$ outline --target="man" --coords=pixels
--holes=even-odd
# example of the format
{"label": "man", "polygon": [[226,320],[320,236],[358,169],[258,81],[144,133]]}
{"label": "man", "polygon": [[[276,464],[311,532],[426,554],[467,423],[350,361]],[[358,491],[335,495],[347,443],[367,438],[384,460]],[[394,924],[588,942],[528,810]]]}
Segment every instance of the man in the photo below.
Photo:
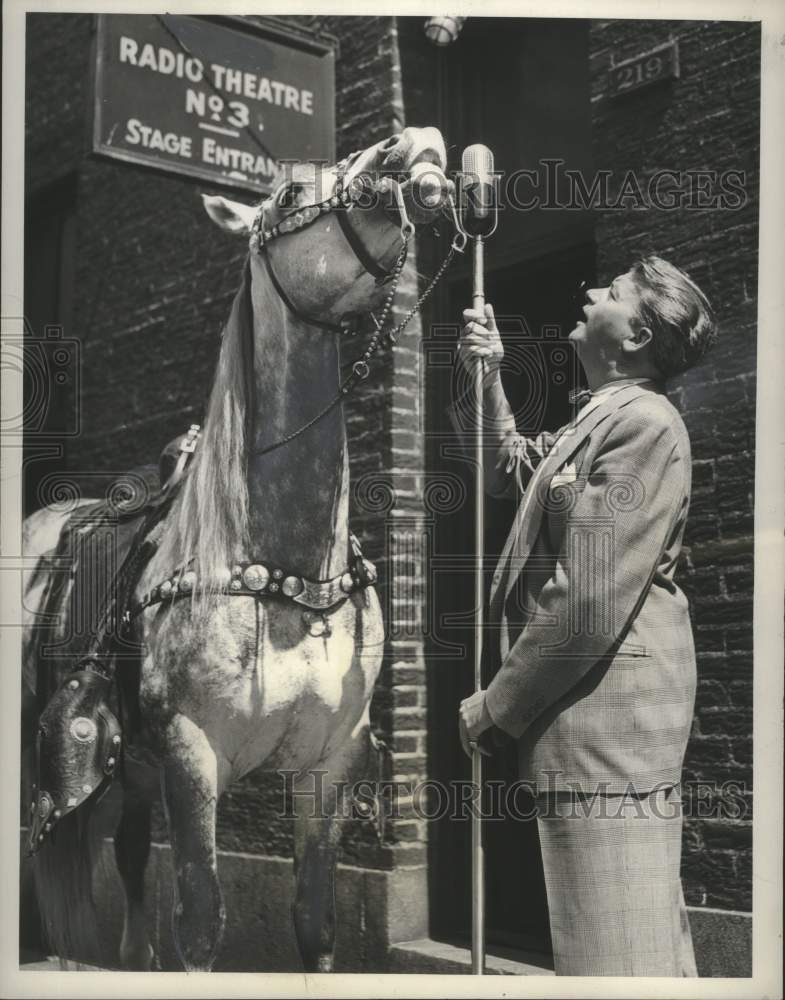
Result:
{"label": "man", "polygon": [[[647,257],[604,288],[588,291],[584,318],[569,335],[584,369],[591,397],[572,422],[558,432],[529,439],[518,433],[498,372],[504,351],[491,308],[465,311],[459,358],[467,370],[484,361],[485,487],[492,495],[523,497],[492,582],[489,623],[498,630],[501,665],[487,689],[462,701],[459,714],[460,737],[467,754],[474,740],[483,748],[495,727],[518,740],[520,777],[536,785],[539,827],[557,975],[696,975],[680,880],[681,821],[678,783],[693,713],[696,667],[687,601],[674,579],[690,497],[691,463],[689,439],[682,420],[664,393],[664,381],[697,363],[716,336],[714,317],[704,294],[682,271],[658,257]],[[472,419],[460,410],[462,400],[453,407],[453,422],[471,433]]]}

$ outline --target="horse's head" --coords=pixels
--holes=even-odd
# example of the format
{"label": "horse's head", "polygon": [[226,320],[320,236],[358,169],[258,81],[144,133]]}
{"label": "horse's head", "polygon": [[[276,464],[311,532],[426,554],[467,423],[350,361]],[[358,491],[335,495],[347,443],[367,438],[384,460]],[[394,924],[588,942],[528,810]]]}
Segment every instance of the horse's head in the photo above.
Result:
{"label": "horse's head", "polygon": [[407,127],[401,133],[352,156],[332,168],[304,162],[287,167],[274,193],[259,206],[247,206],[222,197],[203,196],[207,213],[222,228],[251,238],[252,274],[259,277],[265,272],[299,315],[317,317],[322,322],[339,323],[343,317],[372,310],[385,297],[384,279],[395,265],[406,233],[410,235],[415,225],[432,221],[441,210],[453,184],[445,178],[446,154],[443,138],[437,129]]}

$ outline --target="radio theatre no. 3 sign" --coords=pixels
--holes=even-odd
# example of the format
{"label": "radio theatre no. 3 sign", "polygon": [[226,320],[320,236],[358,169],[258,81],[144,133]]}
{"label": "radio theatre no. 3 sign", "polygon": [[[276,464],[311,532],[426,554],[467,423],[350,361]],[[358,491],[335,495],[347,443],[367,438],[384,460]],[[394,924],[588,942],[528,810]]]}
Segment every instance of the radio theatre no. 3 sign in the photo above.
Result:
{"label": "radio theatre no. 3 sign", "polygon": [[246,28],[188,16],[102,15],[98,18],[93,148],[96,153],[259,192],[269,192],[280,160],[332,160],[334,156],[334,53],[328,45],[301,38],[275,40],[254,27]]}

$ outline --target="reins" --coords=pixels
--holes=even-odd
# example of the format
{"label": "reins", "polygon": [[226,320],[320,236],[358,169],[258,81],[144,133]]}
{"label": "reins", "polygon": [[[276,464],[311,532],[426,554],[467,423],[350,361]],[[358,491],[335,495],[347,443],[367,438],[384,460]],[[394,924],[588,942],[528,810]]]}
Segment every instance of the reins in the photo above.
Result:
{"label": "reins", "polygon": [[289,311],[308,324],[335,332],[347,332],[347,325],[329,324],[301,314],[294,306],[274,273],[269,256],[263,252],[271,241],[283,235],[303,229],[326,213],[336,213],[343,233],[364,269],[375,277],[377,284],[390,284],[379,318],[370,313],[376,327],[367,346],[359,358],[352,363],[350,374],[342,381],[334,397],[307,421],[296,429],[272,444],[248,452],[253,455],[263,455],[282,447],[303,434],[330,413],[370,372],[370,362],[383,346],[394,343],[426,301],[450,264],[456,252],[462,253],[468,239],[459,222],[452,195],[448,195],[456,231],[447,254],[425,289],[403,319],[394,328],[385,331],[384,326],[390,314],[415,229],[407,214],[400,186],[393,178],[383,178],[376,189],[377,193],[394,192],[401,221],[400,229],[402,244],[395,262],[389,272],[373,260],[346,218],[346,214],[354,208],[356,199],[367,190],[359,181],[345,188],[343,182],[347,167],[358,154],[339,162],[335,193],[328,199],[294,211],[269,229],[264,227],[263,205],[259,209],[253,223],[249,246],[250,250],[264,256],[264,262],[273,287]]}

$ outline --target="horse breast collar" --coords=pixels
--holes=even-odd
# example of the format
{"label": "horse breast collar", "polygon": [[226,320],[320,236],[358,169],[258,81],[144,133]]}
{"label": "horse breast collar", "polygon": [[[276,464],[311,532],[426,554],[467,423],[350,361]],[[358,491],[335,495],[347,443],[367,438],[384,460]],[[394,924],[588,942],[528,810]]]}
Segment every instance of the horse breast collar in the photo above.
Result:
{"label": "horse breast collar", "polygon": [[[363,557],[359,542],[350,532],[351,557],[349,567],[342,573],[330,579],[314,581],[274,565],[260,561],[237,563],[230,571],[228,567],[215,592],[224,596],[252,597],[258,600],[271,597],[289,600],[304,607],[303,619],[311,635],[330,635],[330,627],[324,613],[332,610],[351,594],[373,585],[377,579],[377,572],[373,563]],[[127,625],[144,610],[157,604],[171,603],[179,598],[192,597],[202,589],[203,583],[195,570],[182,568],[154,587],[138,601],[132,602],[124,618]]]}

